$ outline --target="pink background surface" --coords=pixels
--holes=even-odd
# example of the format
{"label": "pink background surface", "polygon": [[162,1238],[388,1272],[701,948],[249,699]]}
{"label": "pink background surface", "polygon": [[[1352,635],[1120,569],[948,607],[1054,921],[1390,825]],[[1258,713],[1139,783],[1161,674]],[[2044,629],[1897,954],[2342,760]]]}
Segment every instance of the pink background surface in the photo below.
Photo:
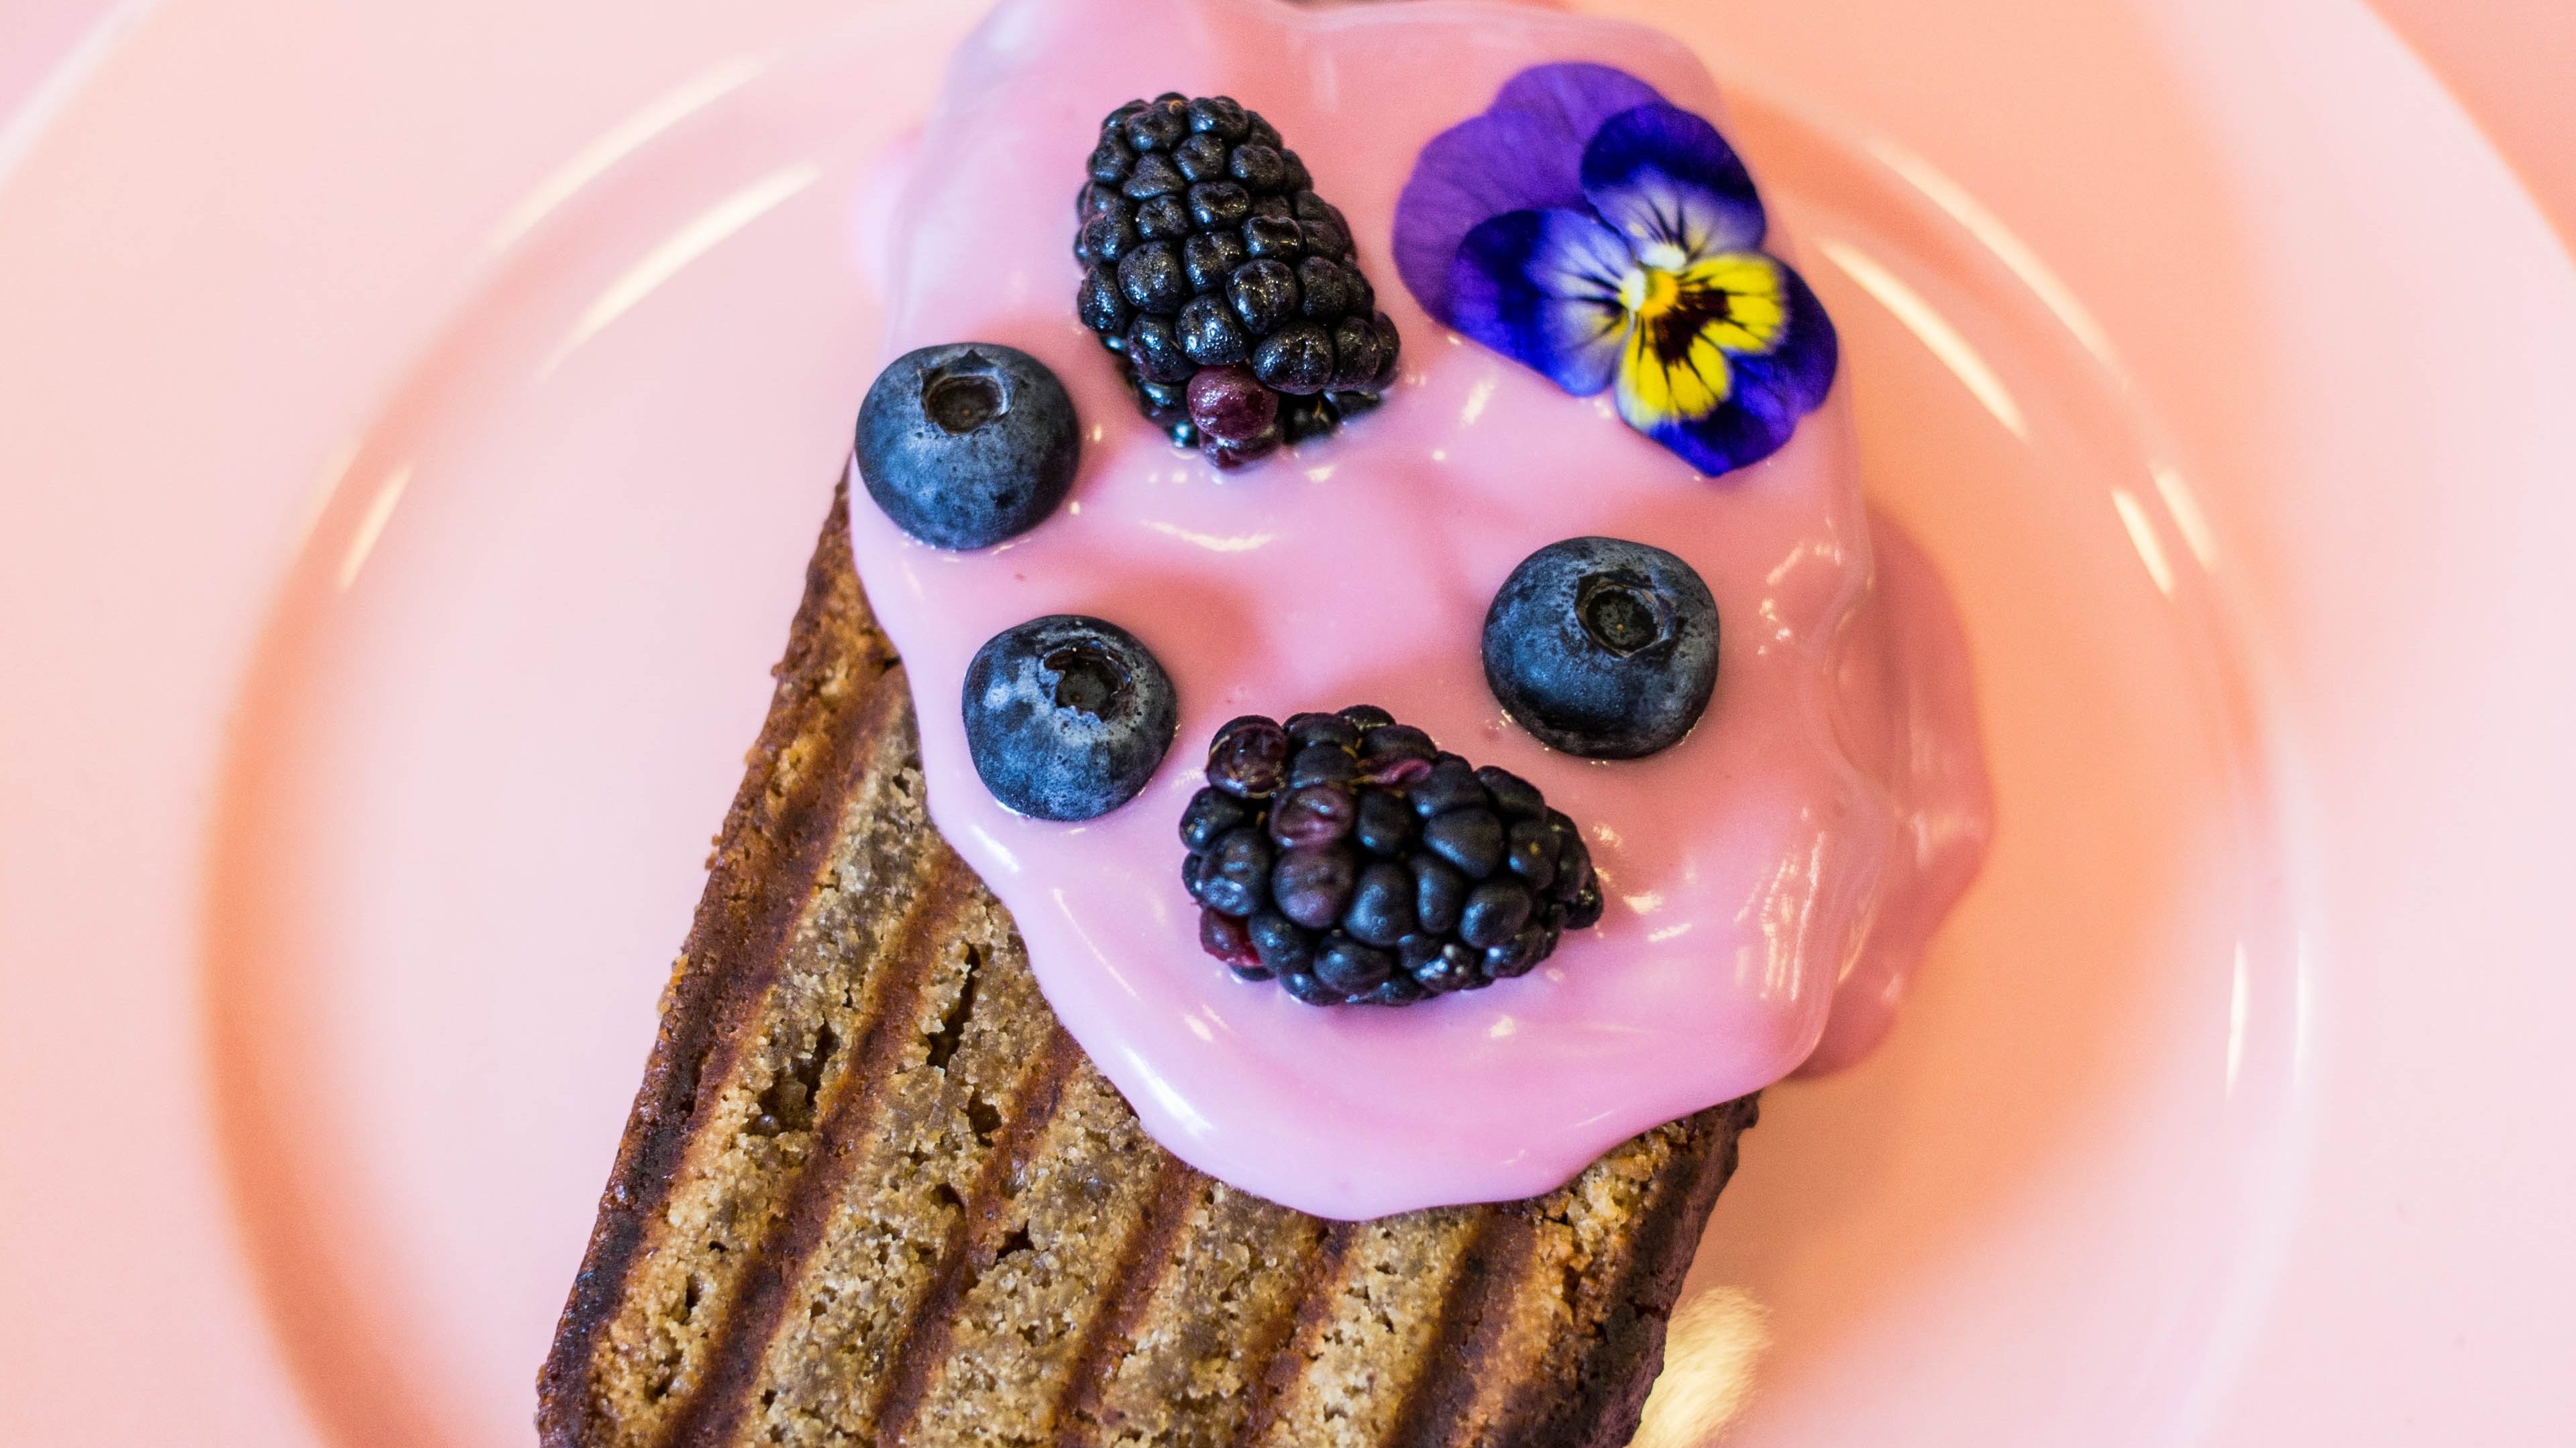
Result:
{"label": "pink background surface", "polygon": [[[2576,90],[2565,79],[2576,74],[2576,8],[2549,0],[2368,0],[2371,5],[2414,47],[2483,128],[2549,211],[2562,236],[2576,240]],[[0,130],[57,65],[102,19],[119,8],[112,0],[11,0],[0,18]]]}
{"label": "pink background surface", "polygon": [[[2176,1376],[2157,1352],[2133,1359],[2138,1442],[2564,1442],[2575,1282],[2561,924],[2572,698],[2565,631],[2570,269],[2505,174],[2384,37],[2331,4],[1987,7],[1974,36],[1957,13],[1823,1],[1724,8],[1727,33],[1784,93],[1845,106],[1915,146],[2049,262],[2184,447],[2207,518],[2142,511],[2132,529],[2201,552],[2268,663],[2252,701],[2300,746],[2277,763],[2308,810],[2287,888],[2310,900],[2283,971],[2240,972],[2240,1005],[2191,997],[2287,1116],[2192,1139],[2199,1117],[2151,1124],[2160,1176],[2188,1184],[2272,1158],[2292,1187],[2247,1174],[2250,1269],[2131,1327],[2149,1344],[2205,1330],[2230,1373]],[[467,0],[432,13],[171,3],[120,45],[63,115],[0,188],[0,448],[13,541],[0,589],[0,661],[26,688],[0,710],[0,1226],[0,1440],[49,1444],[467,1442],[452,1404],[402,1401],[398,1384],[446,1374],[524,1383],[519,1345],[485,1340],[468,1300],[434,1295],[468,1260],[371,1258],[365,1230],[480,1231],[470,1214],[359,1223],[361,1239],[242,1238],[240,1222],[296,1222],[296,1205],[232,1199],[304,1180],[287,1161],[385,1133],[470,1152],[431,1100],[307,1090],[417,1075],[366,1038],[316,1038],[293,1013],[399,1020],[401,980],[276,973],[213,982],[295,1124],[356,1131],[253,1139],[282,1169],[209,1131],[197,913],[169,902],[198,888],[222,728],[288,559],[326,590],[400,497],[392,446],[462,408],[528,430],[476,391],[530,297],[499,295],[487,327],[440,351],[483,277],[492,213],[423,209],[388,171],[508,203],[616,121],[719,58],[801,41],[850,6],[655,7],[619,21],[610,65],[595,16]],[[2089,1406],[2001,1356],[1960,1373],[1944,1342],[2020,1331],[2034,1353],[2098,1330],[2059,1310],[2069,1291],[2131,1289],[2141,1266],[2091,1248],[2103,1209],[2064,1201],[2138,1146],[2089,1131],[2151,1033],[2070,1039],[2057,1054],[1998,1055],[2032,1037],[1901,1031],[1878,1077],[1784,1096],[1722,1221],[1785,1252],[1705,1264],[1773,1293],[1827,1283],[1784,1334],[1780,1412],[1837,1397],[1859,1413],[1951,1390],[1915,1440],[2100,1443],[2069,1428]],[[2543,8],[2389,7],[2567,229],[2568,25]],[[598,659],[600,695],[649,708],[655,688],[720,690],[750,702],[705,726],[711,760],[619,828],[677,842],[656,893],[680,901],[756,710],[760,655],[724,678],[655,675],[649,638]],[[424,491],[389,532],[343,625],[399,642],[443,540],[490,538],[488,499]],[[2117,1006],[2063,978],[1955,972],[1927,1020],[1993,1022]],[[529,1083],[450,1059],[459,1117],[508,1108],[512,1089],[617,1102],[631,1083],[631,1046]],[[1995,620],[2018,600],[1982,586],[2018,556],[1975,549],[2028,512],[2001,499],[1933,546]],[[454,1361],[370,1360],[386,1287],[428,1292],[461,1316],[405,1324]],[[2410,328],[2349,303],[2479,257]],[[366,798],[305,815],[360,843],[439,801]],[[1947,1195],[1910,1230],[1855,1235],[1866,1204],[1930,1180]],[[511,587],[549,559],[488,557],[473,625],[509,630]],[[1837,1157],[1811,1129],[1849,1099],[1907,1106]],[[805,398],[724,397],[819,429],[856,390],[840,376]],[[1861,310],[1908,396],[1950,384]],[[291,379],[292,408],[260,407],[277,388],[204,361],[257,353]],[[2418,213],[2385,236],[2338,231],[2396,188]],[[771,538],[784,588],[811,526],[801,495]],[[342,673],[369,707],[402,685],[361,649]],[[561,1253],[533,1249],[526,1264],[470,1264],[560,1292]],[[2009,629],[1980,637],[2003,666],[2066,667]],[[1980,1114],[1960,1124],[1907,1081],[1966,1082]],[[63,10],[13,10],[9,37],[60,44]],[[130,152],[104,116],[190,118]],[[2027,1409],[2020,1434],[1976,1436],[1972,1413],[1998,1399]],[[656,959],[677,935],[678,906],[615,948]],[[2001,942],[2049,922],[1992,920],[1971,905],[1960,938]],[[2136,1241],[2191,1245],[2210,1223],[2139,1221]],[[2042,80],[1958,100],[1963,79],[2028,72]],[[748,638],[782,610],[765,595],[737,603]],[[727,132],[681,159],[725,176]],[[367,365],[332,365],[347,336],[383,341]],[[818,375],[851,360],[827,346],[783,363]],[[1774,1415],[1761,1442],[1833,1441]],[[576,299],[615,277],[563,257]],[[2109,726],[2153,700],[2081,699]],[[27,194],[54,207],[49,228],[11,227]],[[802,455],[785,445],[746,464],[791,476]],[[323,742],[405,741],[362,720]],[[2061,766],[2040,736],[1998,758]],[[636,318],[703,338],[706,314]],[[2012,458],[1940,433],[2003,477]],[[2129,91],[2113,55],[2155,56]]]}

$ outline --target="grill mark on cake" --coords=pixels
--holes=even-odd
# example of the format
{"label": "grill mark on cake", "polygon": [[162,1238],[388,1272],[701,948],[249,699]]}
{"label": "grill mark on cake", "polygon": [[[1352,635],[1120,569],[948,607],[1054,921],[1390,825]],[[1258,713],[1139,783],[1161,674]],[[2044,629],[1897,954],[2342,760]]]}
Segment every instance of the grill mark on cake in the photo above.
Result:
{"label": "grill mark on cake", "polygon": [[675,1445],[717,1444],[731,1437],[746,1412],[764,1347],[779,1329],[798,1268],[820,1243],[832,1196],[856,1154],[849,1144],[877,1114],[905,1048],[919,1039],[914,1030],[924,987],[952,938],[952,929],[980,894],[980,886],[953,854],[941,849],[915,890],[911,907],[879,944],[877,968],[862,985],[868,998],[846,1073],[853,1087],[838,1094],[817,1128],[813,1148],[784,1192],[784,1204],[738,1274],[734,1303],[721,1332],[712,1337],[698,1392],[672,1419],[665,1441]]}
{"label": "grill mark on cake", "polygon": [[[1239,1194],[1261,1214],[1285,1221],[1302,1222],[1318,1228],[1290,1271],[1290,1285],[1278,1296],[1283,1309],[1258,1327],[1245,1346],[1249,1380],[1254,1384],[1256,1401],[1276,1404],[1277,1394],[1265,1390],[1281,1353],[1289,1347],[1298,1330],[1305,1303],[1315,1285],[1335,1270],[1327,1255],[1335,1250],[1335,1229],[1343,1224],[1323,1222],[1246,1194]],[[1252,1414],[1248,1412],[1231,1441],[1238,1443],[1249,1442]]]}
{"label": "grill mark on cake", "polygon": [[1140,1320],[1124,1329],[1125,1346],[1104,1368],[1096,1421],[1084,1426],[1095,1448],[1221,1448],[1235,1437],[1258,1395],[1277,1349],[1286,1341],[1329,1224],[1210,1180],[1202,1203],[1169,1248],[1174,1263],[1146,1297]]}
{"label": "grill mark on cake", "polygon": [[1453,1430],[1469,1422],[1471,1409],[1487,1394],[1508,1384],[1496,1371],[1512,1323],[1508,1310],[1527,1288],[1537,1259],[1537,1232],[1528,1207],[1483,1208],[1422,1357],[1423,1370],[1414,1377],[1384,1441],[1406,1445],[1451,1443]]}
{"label": "grill mark on cake", "polygon": [[1329,1224],[1317,1251],[1305,1261],[1288,1299],[1295,1306],[1258,1376],[1255,1400],[1231,1442],[1230,1448],[1252,1448],[1264,1438],[1298,1376],[1297,1366],[1307,1347],[1329,1319],[1331,1293],[1325,1290],[1340,1281],[1355,1239],[1367,1223],[1336,1221]]}
{"label": "grill mark on cake", "polygon": [[1056,1448],[1094,1448],[1106,1429],[1098,1414],[1111,1375],[1123,1354],[1132,1349],[1137,1332],[1162,1285],[1182,1268],[1181,1244],[1194,1219],[1203,1217],[1213,1204],[1214,1183],[1210,1179],[1160,1151],[1160,1178],[1141,1227],[1122,1256],[1108,1299],[1093,1319],[1069,1371],[1060,1404]]}
{"label": "grill mark on cake", "polygon": [[962,979],[943,974],[941,989],[957,988],[946,1017],[933,1029],[926,1018],[938,1002],[935,992],[916,1015],[925,1047],[891,1081],[885,1106],[866,1134],[849,1140],[819,1227],[820,1241],[795,1270],[792,1300],[805,1308],[761,1347],[757,1400],[735,1429],[735,1441],[810,1444],[881,1441],[876,1420],[891,1363],[934,1283],[939,1261],[971,1226],[967,1199],[996,1151],[1004,1124],[1050,1090],[1047,1045],[1058,1034],[998,905],[978,891],[950,966],[962,966]]}
{"label": "grill mark on cake", "polygon": [[909,1420],[883,1437],[923,1448],[983,1448],[996,1443],[1055,1443],[1064,1426],[1061,1411],[1086,1340],[1108,1313],[1121,1275],[1131,1270],[1164,1186],[1188,1169],[1153,1147],[1121,1097],[1097,1072],[1084,1065],[1069,1076],[1064,1101],[1031,1157],[1004,1214],[969,1259],[973,1269],[942,1329],[947,1343]]}
{"label": "grill mark on cake", "polygon": [[1022,1091],[1021,1110],[1011,1114],[970,1190],[963,1196],[957,1227],[950,1235],[931,1289],[917,1304],[900,1336],[892,1367],[884,1376],[875,1414],[877,1442],[889,1445],[899,1443],[921,1406],[954,1327],[954,1311],[969,1285],[966,1272],[976,1254],[996,1246],[1007,1208],[1005,1185],[1021,1176],[1063,1104],[1067,1084],[1083,1063],[1069,1036],[1059,1026],[1050,1031],[1046,1045]]}

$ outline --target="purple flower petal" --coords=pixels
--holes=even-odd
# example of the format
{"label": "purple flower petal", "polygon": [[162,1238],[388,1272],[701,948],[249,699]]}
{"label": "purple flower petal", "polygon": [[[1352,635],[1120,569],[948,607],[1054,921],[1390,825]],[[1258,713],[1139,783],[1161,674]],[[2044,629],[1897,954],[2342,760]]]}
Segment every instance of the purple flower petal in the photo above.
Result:
{"label": "purple flower petal", "polygon": [[1454,326],[1449,297],[1449,271],[1467,234],[1486,220],[1514,211],[1581,207],[1585,204],[1579,174],[1582,143],[1564,144],[1546,120],[1517,112],[1477,116],[1441,134],[1425,146],[1398,201],[1391,247],[1400,277],[1429,314]]}
{"label": "purple flower petal", "polygon": [[1622,411],[1641,431],[1677,454],[1706,476],[1716,477],[1763,460],[1787,443],[1801,419],[1823,404],[1838,368],[1839,336],[1821,303],[1794,270],[1780,262],[1782,290],[1787,307],[1787,327],[1769,352],[1728,354],[1728,398],[1704,417],[1642,416],[1621,393]]}
{"label": "purple flower petal", "polygon": [[1479,224],[1460,244],[1450,278],[1453,325],[1466,335],[1543,373],[1572,394],[1589,395],[1607,388],[1615,372],[1630,319],[1620,300],[1621,283],[1633,263],[1621,239],[1587,212],[1569,209],[1512,211]]}
{"label": "purple flower petal", "polygon": [[1507,81],[1487,111],[1444,132],[1424,147],[1397,205],[1392,247],[1398,272],[1425,310],[1443,322],[1452,322],[1449,288],[1450,268],[1467,233],[1483,222],[1512,211],[1584,206],[1581,166],[1585,147],[1607,118],[1662,99],[1651,86],[1623,72],[1588,62],[1530,67]]}
{"label": "purple flower petal", "polygon": [[[1632,109],[1607,120],[1587,143],[1581,166],[1582,187],[1594,210],[1651,263],[1677,269],[1682,259],[1757,247],[1767,230],[1762,204],[1743,163],[1713,125],[1698,115],[1658,102]],[[1662,261],[1648,249],[1672,249]]]}
{"label": "purple flower petal", "polygon": [[1574,62],[1542,65],[1524,70],[1505,83],[1487,114],[1522,113],[1542,121],[1578,153],[1609,118],[1640,106],[1663,103],[1664,97],[1646,82],[1623,71],[1595,63]]}

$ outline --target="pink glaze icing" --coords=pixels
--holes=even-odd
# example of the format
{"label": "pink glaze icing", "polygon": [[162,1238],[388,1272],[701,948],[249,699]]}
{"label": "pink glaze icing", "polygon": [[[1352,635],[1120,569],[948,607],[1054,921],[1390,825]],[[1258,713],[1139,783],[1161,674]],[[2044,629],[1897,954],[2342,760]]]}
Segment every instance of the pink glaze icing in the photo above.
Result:
{"label": "pink glaze icing", "polygon": [[[1057,517],[1006,546],[961,556],[911,543],[853,489],[855,560],[914,686],[933,818],[1016,916],[1044,992],[1069,1030],[1173,1153],[1233,1185],[1323,1216],[1350,1218],[1545,1192],[1636,1131],[1768,1085],[1801,1066],[1853,1060],[1878,1038],[1926,939],[1982,859],[1988,814],[1960,635],[1935,574],[1883,525],[1874,589],[1872,529],[1857,484],[1844,387],[1767,462],[1711,482],[1623,425],[1604,399],[1580,399],[1428,320],[1395,277],[1386,246],[1394,203],[1419,148],[1531,63],[1578,58],[1620,66],[1722,123],[1711,81],[1690,52],[1651,30],[1513,5],[1431,0],[1386,7],[1296,8],[1276,0],[1005,0],[960,51],[880,243],[889,303],[884,355],[964,339],[1022,347],[1057,371],[1081,410],[1087,448],[1072,499]],[[1175,829],[1215,726],[1233,715],[1333,708],[1375,702],[1471,758],[1525,775],[1585,827],[1608,894],[1607,917],[1527,978],[1398,1010],[1311,1007],[1235,979],[1200,951]],[[1407,341],[1404,374],[1383,408],[1328,438],[1223,476],[1139,418],[1106,356],[1073,316],[1072,200],[1100,117],[1123,100],[1173,90],[1232,94],[1272,118],[1352,223],[1365,266]],[[1682,555],[1707,579],[1724,620],[1719,693],[1691,738],[1643,762],[1592,763],[1544,750],[1502,716],[1482,677],[1478,630],[1495,588],[1536,547],[1582,533],[1644,540]],[[1153,649],[1178,685],[1181,737],[1141,797],[1103,818],[1071,827],[1012,816],[981,787],[965,748],[958,701],[967,658],[999,629],[1057,611],[1093,614],[1127,626]]]}

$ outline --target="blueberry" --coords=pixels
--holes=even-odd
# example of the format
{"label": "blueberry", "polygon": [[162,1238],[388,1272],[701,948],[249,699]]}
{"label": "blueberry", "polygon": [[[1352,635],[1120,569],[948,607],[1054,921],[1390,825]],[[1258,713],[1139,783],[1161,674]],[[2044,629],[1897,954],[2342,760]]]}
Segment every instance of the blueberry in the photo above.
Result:
{"label": "blueberry", "polygon": [[1162,760],[1177,731],[1177,706],[1171,681],[1153,654],[1129,632],[1099,619],[1053,614],[1002,631],[976,652],[965,673],[961,702],[970,756],[981,779],[1000,802],[1017,813],[1054,821],[1089,820],[1121,805],[1139,793]]}
{"label": "blueberry", "polygon": [[1079,458],[1079,430],[1072,402],[1053,373],[1034,358],[1013,348],[979,343],[936,346],[911,351],[887,367],[871,386],[857,417],[855,457],[870,499],[906,534],[933,547],[956,550],[985,548],[1033,528],[1053,513],[1070,491]]}
{"label": "blueberry", "polygon": [[1482,650],[1487,680],[1501,706],[1539,741],[1578,756],[1624,760],[1651,754],[1679,742],[1699,719],[1713,694],[1718,668],[1719,619],[1713,598],[1701,577],[1683,560],[1658,548],[1616,539],[1587,536],[1554,543],[1524,559],[1497,593],[1484,624]]}

